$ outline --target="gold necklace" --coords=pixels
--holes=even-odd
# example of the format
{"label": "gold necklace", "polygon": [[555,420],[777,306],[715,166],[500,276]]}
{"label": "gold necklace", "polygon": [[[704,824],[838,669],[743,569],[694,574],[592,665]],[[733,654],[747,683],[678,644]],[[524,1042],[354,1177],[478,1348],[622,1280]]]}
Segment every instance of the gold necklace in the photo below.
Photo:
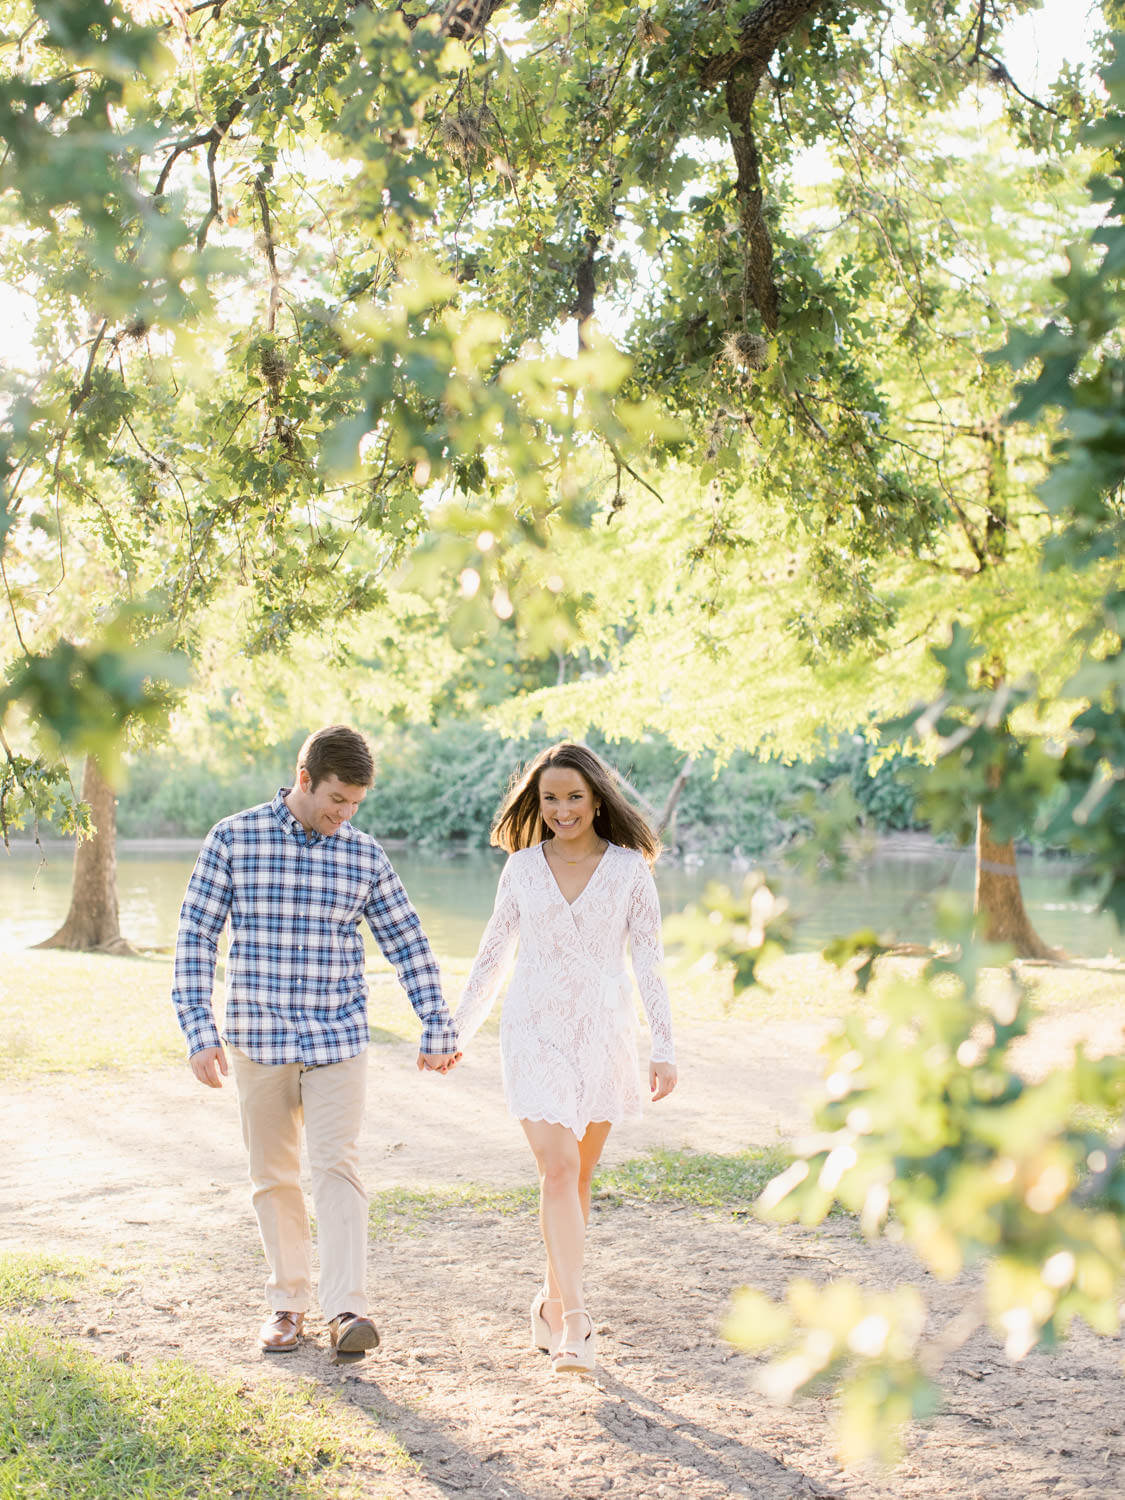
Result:
{"label": "gold necklace", "polygon": [[576,865],[584,862],[591,858],[593,854],[600,854],[605,851],[602,849],[596,849],[574,860],[568,859],[556,851],[555,856],[557,859],[569,865]]}

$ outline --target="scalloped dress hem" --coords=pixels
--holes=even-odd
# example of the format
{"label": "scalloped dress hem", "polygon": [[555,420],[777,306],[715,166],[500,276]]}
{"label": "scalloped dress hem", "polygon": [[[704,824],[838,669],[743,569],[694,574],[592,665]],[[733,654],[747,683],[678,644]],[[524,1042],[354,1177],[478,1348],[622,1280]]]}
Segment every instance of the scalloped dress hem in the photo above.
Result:
{"label": "scalloped dress hem", "polygon": [[571,1130],[578,1140],[582,1139],[590,1125],[596,1123],[606,1123],[612,1128],[631,1120],[636,1120],[643,1117],[640,1109],[615,1114],[609,1117],[590,1117],[580,1128],[570,1119],[561,1119],[553,1114],[539,1112],[533,1113],[522,1113],[510,1108],[510,1112],[517,1120],[535,1123],[546,1123],[560,1125]]}

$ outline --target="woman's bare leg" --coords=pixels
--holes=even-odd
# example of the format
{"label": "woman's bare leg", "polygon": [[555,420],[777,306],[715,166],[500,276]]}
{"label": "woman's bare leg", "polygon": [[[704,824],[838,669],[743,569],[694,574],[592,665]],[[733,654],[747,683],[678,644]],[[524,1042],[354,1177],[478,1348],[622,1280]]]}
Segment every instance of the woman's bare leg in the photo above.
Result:
{"label": "woman's bare leg", "polygon": [[589,1124],[584,1135],[578,1143],[580,1160],[578,1190],[583,1213],[584,1222],[588,1227],[591,1207],[591,1182],[593,1173],[599,1161],[612,1126],[609,1121],[596,1121]]}
{"label": "woman's bare leg", "polygon": [[[584,1308],[583,1269],[586,1226],[590,1209],[590,1180],[611,1128],[609,1122],[593,1122],[579,1142],[568,1127],[539,1121],[520,1121],[536,1158],[540,1182],[540,1226],[547,1254],[547,1290],[552,1301],[544,1305],[543,1314],[553,1332],[560,1332],[562,1311]],[[584,1320],[576,1319],[568,1332],[583,1337],[586,1330]]]}
{"label": "woman's bare leg", "polygon": [[585,1225],[578,1190],[580,1167],[579,1144],[572,1130],[561,1125],[539,1121],[520,1120],[536,1160],[540,1186],[540,1226],[548,1261],[548,1287],[552,1296],[561,1299],[561,1305],[546,1307],[544,1313],[553,1331],[561,1327],[561,1311],[583,1307],[582,1271],[584,1252]]}

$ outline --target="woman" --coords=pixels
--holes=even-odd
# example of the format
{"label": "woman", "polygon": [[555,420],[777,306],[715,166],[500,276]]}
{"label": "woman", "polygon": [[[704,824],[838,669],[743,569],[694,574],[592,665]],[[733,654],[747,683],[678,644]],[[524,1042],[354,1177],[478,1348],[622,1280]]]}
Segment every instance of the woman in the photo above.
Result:
{"label": "woman", "polygon": [[668,994],[660,971],[663,958],[659,904],[649,865],[659,852],[659,839],[623,796],[613,772],[586,746],[563,742],[542,752],[511,786],[493,824],[491,843],[511,853],[502,873],[495,903],[455,1019],[463,1045],[480,1026],[493,1004],[507,960],[518,941],[519,952],[502,1013],[501,1047],[507,1104],[522,1125],[537,1162],[540,1184],[540,1223],[547,1254],[546,1280],[531,1309],[533,1343],[552,1355],[554,1372],[593,1372],[596,1339],[583,1294],[583,1260],[591,1177],[613,1124],[640,1114],[641,1096],[631,982],[623,966],[626,941],[652,1036],[649,1088],[654,1101],[669,1095],[676,1082]]}

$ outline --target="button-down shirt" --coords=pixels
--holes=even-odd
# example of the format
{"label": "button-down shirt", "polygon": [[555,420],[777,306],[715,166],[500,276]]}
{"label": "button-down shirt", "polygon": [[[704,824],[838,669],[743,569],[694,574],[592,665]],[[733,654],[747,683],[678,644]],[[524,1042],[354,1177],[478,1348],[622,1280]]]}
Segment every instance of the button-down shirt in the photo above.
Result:
{"label": "button-down shirt", "polygon": [[346,822],[329,837],[305,830],[285,805],[283,787],[271,801],[220,821],[207,835],[190,879],[180,915],[173,979],[173,1002],[191,1054],[220,1044],[212,1003],[218,939],[229,917],[231,933],[226,966],[225,1039],[259,1063],[319,1065],[341,1061],[362,1051],[369,1043],[365,951],[359,923],[365,918],[423,1024],[421,1050],[434,1054],[456,1051],[457,1033],[442,994],[438,969],[418,917],[380,844]]}

